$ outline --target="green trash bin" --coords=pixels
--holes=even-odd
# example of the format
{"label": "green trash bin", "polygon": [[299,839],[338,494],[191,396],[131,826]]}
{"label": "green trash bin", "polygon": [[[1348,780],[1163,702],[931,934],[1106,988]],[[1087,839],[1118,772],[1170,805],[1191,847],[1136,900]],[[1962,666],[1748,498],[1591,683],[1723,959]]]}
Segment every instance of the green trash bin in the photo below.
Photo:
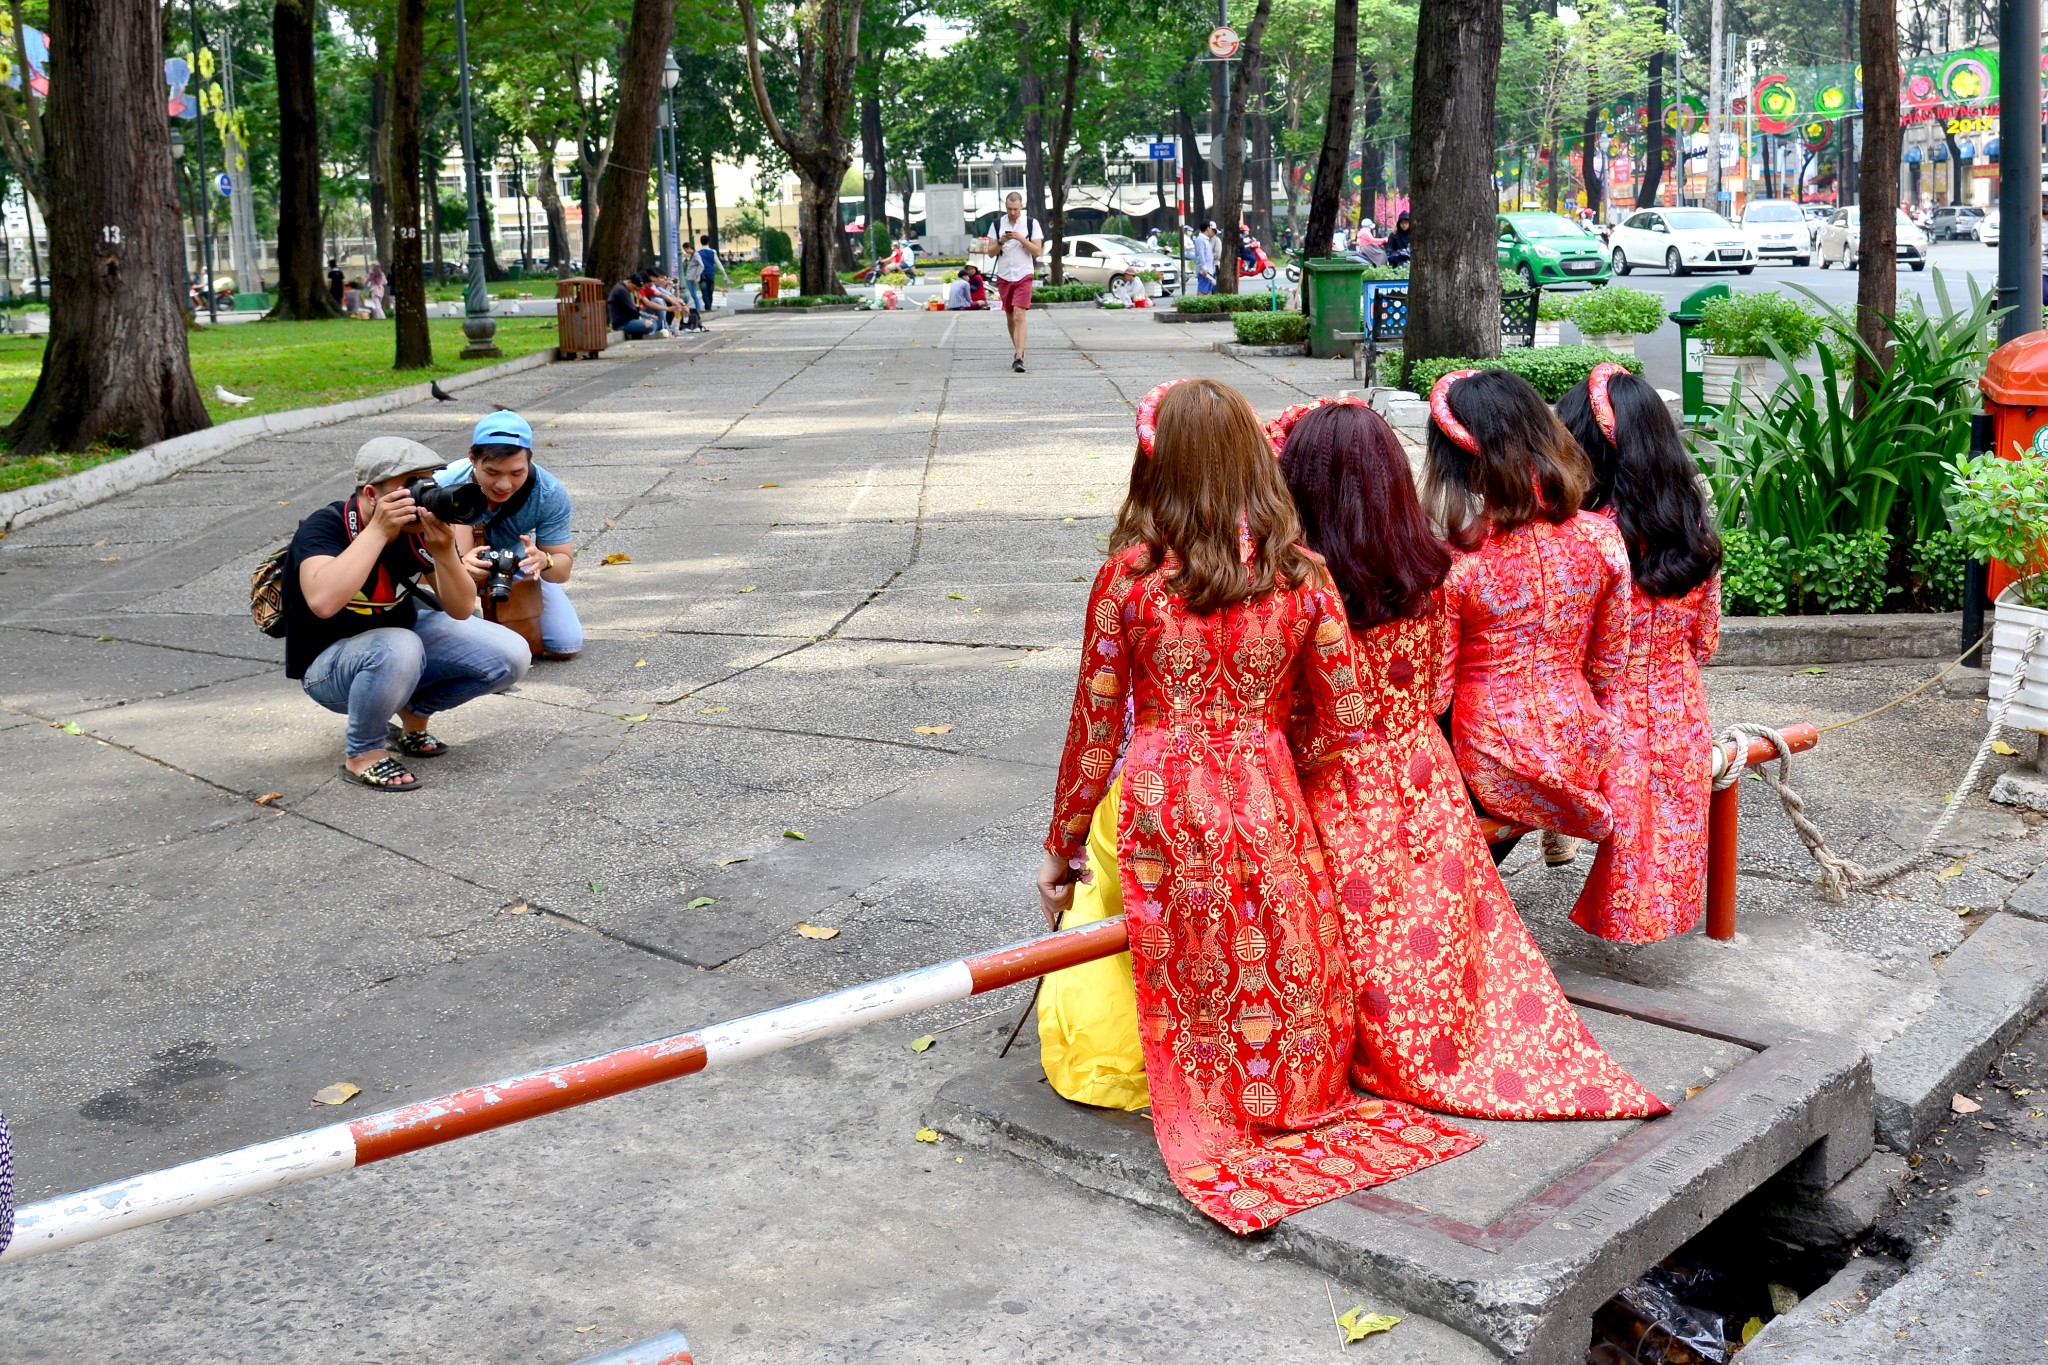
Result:
{"label": "green trash bin", "polygon": [[1319,258],[1304,261],[1303,299],[1309,315],[1311,355],[1320,358],[1341,358],[1349,355],[1353,343],[1338,340],[1335,334],[1342,331],[1357,332],[1363,329],[1363,273],[1367,267],[1365,262],[1351,259]]}
{"label": "green trash bin", "polygon": [[1711,299],[1731,297],[1731,289],[1726,283],[1715,283],[1700,288],[1683,299],[1678,309],[1668,315],[1680,328],[1682,376],[1682,410],[1687,424],[1696,424],[1713,416],[1716,412],[1704,401],[1704,343],[1692,337],[1692,329],[1701,321],[1705,304]]}

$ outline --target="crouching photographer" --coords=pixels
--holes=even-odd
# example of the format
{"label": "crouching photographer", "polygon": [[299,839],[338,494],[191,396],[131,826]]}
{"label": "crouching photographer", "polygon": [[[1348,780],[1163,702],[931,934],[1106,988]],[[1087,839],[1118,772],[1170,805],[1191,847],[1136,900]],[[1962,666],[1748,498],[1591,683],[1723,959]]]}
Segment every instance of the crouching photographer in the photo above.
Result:
{"label": "crouching photographer", "polygon": [[582,650],[583,628],[565,590],[576,557],[571,539],[571,500],[561,481],[533,461],[531,424],[507,408],[481,418],[473,430],[469,456],[438,472],[435,480],[447,491],[474,489],[483,498],[482,511],[454,528],[456,543],[479,591],[486,617],[512,629],[526,641],[533,657],[566,661]]}
{"label": "crouching photographer", "polygon": [[403,437],[378,437],[364,444],[354,456],[355,494],[310,514],[297,528],[282,571],[286,671],[317,704],[348,717],[342,776],[375,791],[415,791],[420,782],[389,749],[414,759],[440,756],[450,747],[426,732],[429,717],[518,682],[529,665],[529,653],[517,634],[475,616],[477,589],[457,546],[455,524],[484,512],[476,490],[441,489],[430,476],[444,461],[428,447]]}

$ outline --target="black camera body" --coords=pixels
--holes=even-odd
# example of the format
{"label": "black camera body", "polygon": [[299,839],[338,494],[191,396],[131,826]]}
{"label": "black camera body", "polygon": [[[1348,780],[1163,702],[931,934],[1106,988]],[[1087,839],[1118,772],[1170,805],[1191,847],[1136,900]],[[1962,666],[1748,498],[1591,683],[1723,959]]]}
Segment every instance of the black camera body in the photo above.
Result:
{"label": "black camera body", "polygon": [[481,553],[489,572],[486,587],[491,601],[502,602],[507,600],[514,581],[518,578],[523,555],[517,550],[483,547]]}
{"label": "black camera body", "polygon": [[488,514],[489,504],[481,489],[471,481],[449,487],[440,486],[431,476],[422,476],[411,481],[406,488],[418,507],[447,524],[472,524]]}

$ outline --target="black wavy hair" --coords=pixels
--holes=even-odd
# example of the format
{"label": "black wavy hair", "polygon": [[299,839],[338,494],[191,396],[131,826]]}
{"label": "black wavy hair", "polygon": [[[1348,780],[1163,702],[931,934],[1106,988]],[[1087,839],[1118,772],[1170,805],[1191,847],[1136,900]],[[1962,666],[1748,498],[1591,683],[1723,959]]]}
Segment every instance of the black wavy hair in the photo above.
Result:
{"label": "black wavy hair", "polygon": [[1663,399],[1647,381],[1624,372],[1611,379],[1608,392],[1615,414],[1616,440],[1610,441],[1594,416],[1587,381],[1572,387],[1557,404],[1557,414],[1589,456],[1594,477],[1584,505],[1589,510],[1613,509],[1631,558],[1633,581],[1647,593],[1664,599],[1682,596],[1720,571],[1723,547],[1713,527],[1697,467],[1687,452]]}
{"label": "black wavy hair", "polygon": [[1317,408],[1301,416],[1289,433],[1279,461],[1299,513],[1308,544],[1322,556],[1340,592],[1351,627],[1357,631],[1422,614],[1451,565],[1451,550],[1435,536],[1418,502],[1408,458],[1397,436],[1381,415],[1361,405],[1341,404]]}

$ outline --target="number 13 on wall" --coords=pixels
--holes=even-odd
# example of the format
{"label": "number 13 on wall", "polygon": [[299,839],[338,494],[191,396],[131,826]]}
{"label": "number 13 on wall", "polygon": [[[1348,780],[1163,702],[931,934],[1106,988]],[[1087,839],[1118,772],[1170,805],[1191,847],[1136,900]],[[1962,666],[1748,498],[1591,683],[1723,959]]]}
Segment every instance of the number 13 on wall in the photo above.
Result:
{"label": "number 13 on wall", "polygon": [[122,244],[122,229],[117,225],[103,225],[102,232],[102,241],[107,244],[118,245]]}

